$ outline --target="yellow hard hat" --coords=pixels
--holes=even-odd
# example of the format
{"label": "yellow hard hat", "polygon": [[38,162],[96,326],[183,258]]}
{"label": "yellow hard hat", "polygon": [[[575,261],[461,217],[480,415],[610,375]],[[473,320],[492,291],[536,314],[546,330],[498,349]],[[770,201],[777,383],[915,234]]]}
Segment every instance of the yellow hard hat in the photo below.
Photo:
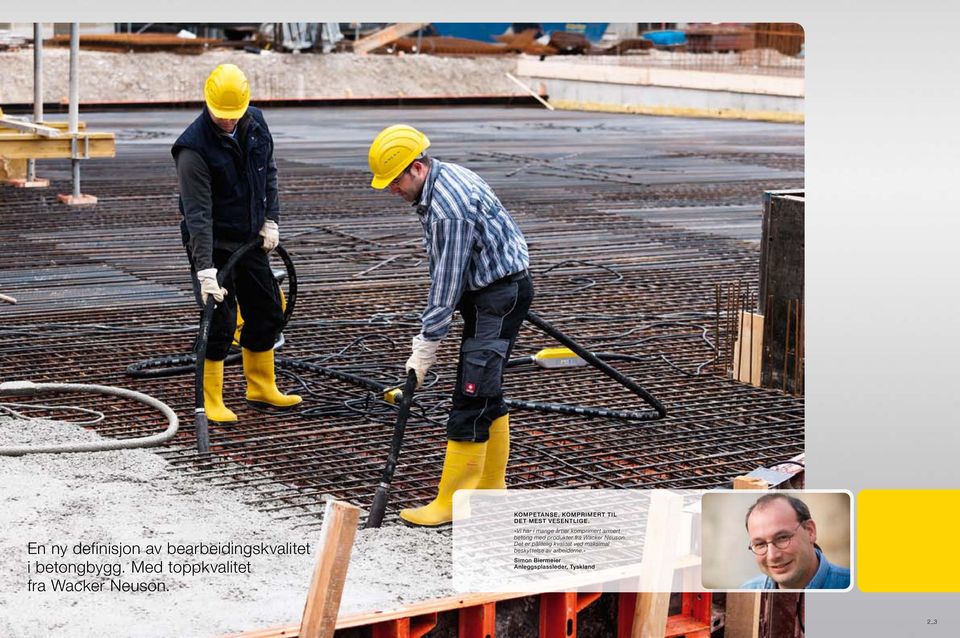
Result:
{"label": "yellow hard hat", "polygon": [[382,189],[386,187],[409,165],[430,146],[430,142],[426,135],[420,131],[408,125],[398,124],[383,129],[371,143],[368,154],[368,163],[373,175],[371,186],[376,189]]}
{"label": "yellow hard hat", "polygon": [[246,111],[250,100],[250,91],[248,82],[244,74],[235,64],[222,64],[215,68],[207,78],[204,88],[204,96],[208,109],[215,117],[225,119],[240,119]]}

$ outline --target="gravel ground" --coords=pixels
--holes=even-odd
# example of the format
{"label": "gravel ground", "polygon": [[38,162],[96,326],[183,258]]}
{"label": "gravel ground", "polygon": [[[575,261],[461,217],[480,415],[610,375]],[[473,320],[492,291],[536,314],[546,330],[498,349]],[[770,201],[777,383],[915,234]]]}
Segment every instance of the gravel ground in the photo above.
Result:
{"label": "gravel ground", "polygon": [[[253,100],[269,98],[378,97],[495,94],[517,95],[523,92],[504,75],[516,68],[516,57],[491,57],[477,58],[455,57],[334,54],[279,54],[257,55],[238,51],[216,50],[199,55],[181,55],[170,53],[116,53],[80,50],[80,101],[174,101],[202,99],[203,82],[211,70],[221,63],[234,63],[244,70],[250,81]],[[0,103],[33,103],[33,50],[0,53]],[[44,102],[67,100],[69,82],[69,49],[45,46],[43,55],[44,69]]]}
{"label": "gravel ground", "polygon": [[[212,487],[174,470],[161,458],[146,449],[79,454],[0,457],[0,481],[4,486],[0,501],[0,635],[9,638],[61,636],[164,637],[208,636],[298,622],[318,551],[319,527],[297,529],[287,521],[277,521],[243,503],[255,493]],[[390,609],[408,603],[453,595],[450,538],[435,531],[392,527],[357,532],[340,614]],[[96,440],[98,435],[72,424],[0,417],[0,445]],[[310,555],[207,557],[170,557],[166,545],[202,543],[310,544]],[[82,565],[89,571],[119,563],[124,571],[119,579],[132,584],[163,583],[167,591],[111,591],[111,575],[36,574],[35,562]],[[75,544],[140,545],[142,560],[161,559],[167,570],[161,574],[133,574],[129,563],[137,556],[74,555]],[[250,574],[169,574],[168,561],[195,566],[199,562],[250,561]],[[51,590],[53,579],[101,584],[103,591],[64,592]],[[47,546],[46,555],[27,555],[30,541]],[[46,582],[46,591],[27,591],[27,580]],[[164,546],[159,557],[144,556],[148,544]],[[67,547],[66,558],[53,557],[53,544]],[[416,557],[417,570],[409,570],[412,555]]]}

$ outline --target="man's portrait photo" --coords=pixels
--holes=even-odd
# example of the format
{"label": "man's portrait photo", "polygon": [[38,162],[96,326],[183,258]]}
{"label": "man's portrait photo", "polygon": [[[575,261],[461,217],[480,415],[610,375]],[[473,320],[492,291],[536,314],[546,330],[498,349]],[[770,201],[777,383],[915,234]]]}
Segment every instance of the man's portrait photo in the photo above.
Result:
{"label": "man's portrait photo", "polygon": [[702,531],[703,587],[710,589],[814,590],[847,590],[850,586],[850,496],[845,492],[814,492],[772,491],[768,492],[717,492],[704,494],[702,501]]}

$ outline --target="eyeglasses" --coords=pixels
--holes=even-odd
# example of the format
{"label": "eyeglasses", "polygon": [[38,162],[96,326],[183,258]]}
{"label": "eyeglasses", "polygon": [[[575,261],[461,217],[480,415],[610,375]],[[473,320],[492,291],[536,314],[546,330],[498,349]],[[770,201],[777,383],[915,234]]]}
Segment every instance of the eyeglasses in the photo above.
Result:
{"label": "eyeglasses", "polygon": [[392,187],[395,186],[399,186],[400,181],[405,174],[409,172],[409,171],[412,166],[412,162],[408,166],[403,169],[388,185]]}
{"label": "eyeglasses", "polygon": [[778,549],[782,550],[788,547],[796,534],[797,530],[802,526],[804,521],[802,521],[795,527],[793,532],[781,534],[775,537],[771,543],[764,541],[760,541],[752,542],[747,548],[758,556],[766,555],[769,545],[772,544]]}

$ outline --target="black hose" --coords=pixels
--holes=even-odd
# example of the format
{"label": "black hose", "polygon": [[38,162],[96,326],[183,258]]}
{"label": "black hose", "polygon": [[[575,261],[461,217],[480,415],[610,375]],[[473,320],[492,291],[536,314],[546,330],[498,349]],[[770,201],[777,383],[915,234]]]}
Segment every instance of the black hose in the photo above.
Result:
{"label": "black hose", "polygon": [[387,503],[390,487],[402,446],[406,424],[409,414],[414,392],[417,384],[417,379],[415,370],[409,370],[402,392],[402,396],[387,461],[381,476],[364,528],[380,528]]}
{"label": "black hose", "polygon": [[373,380],[369,378],[297,359],[281,357],[275,357],[275,364],[279,367],[297,370],[315,372],[344,381],[365,387],[378,393],[381,393],[393,386]]}
{"label": "black hose", "polygon": [[590,365],[632,392],[652,408],[655,412],[624,412],[559,404],[547,404],[513,401],[507,401],[507,404],[532,409],[570,414],[587,415],[621,418],[629,420],[649,421],[661,419],[667,416],[667,412],[663,404],[635,382],[607,364],[598,357],[544,320],[536,313],[531,310],[527,315],[526,320],[571,350]]}
{"label": "black hose", "polygon": [[[194,353],[157,357],[130,364],[125,371],[127,375],[136,378],[162,378],[187,374],[195,371],[196,365],[195,357],[196,347],[195,343]],[[295,267],[289,254],[281,244],[274,250],[283,263],[287,274],[288,290],[281,328],[281,332],[285,327],[292,314],[296,304],[298,288],[298,283]],[[238,249],[224,267],[218,273],[218,281],[222,272],[229,272],[236,264],[234,258],[239,252],[241,256],[249,250],[249,246],[260,246],[262,240],[257,240]],[[227,356],[224,362],[226,366],[241,360],[241,354],[236,351]]]}

